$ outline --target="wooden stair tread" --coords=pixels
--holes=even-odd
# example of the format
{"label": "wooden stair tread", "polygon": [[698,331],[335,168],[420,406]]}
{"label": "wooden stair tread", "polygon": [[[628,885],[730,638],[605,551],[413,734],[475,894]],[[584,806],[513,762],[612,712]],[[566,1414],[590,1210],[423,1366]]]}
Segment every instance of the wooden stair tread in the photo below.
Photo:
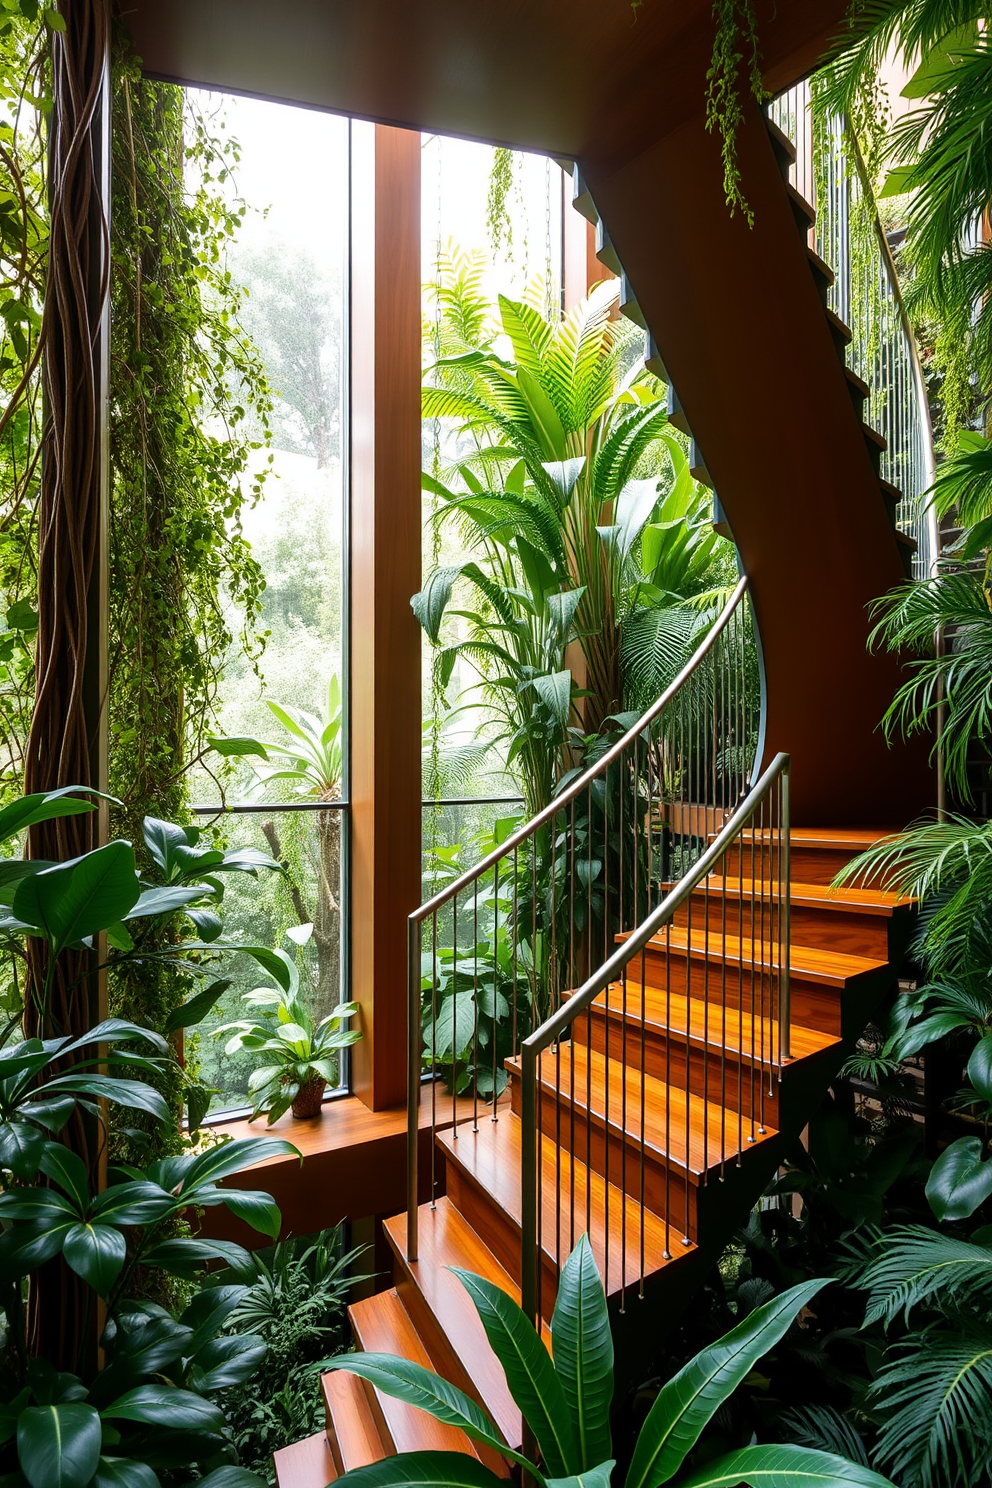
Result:
{"label": "wooden stair tread", "polygon": [[277,1488],[325,1488],[338,1477],[330,1447],[323,1431],[277,1450],[272,1454]]}
{"label": "wooden stair tread", "polygon": [[809,227],[814,226],[816,219],[816,211],[809,201],[791,183],[787,182],[786,187],[787,193],[795,214],[805,220]]}
{"label": "wooden stair tread", "polygon": [[[789,896],[791,905],[843,912],[857,911],[868,915],[890,917],[899,910],[911,908],[915,902],[912,898],[895,892],[856,886],[835,888],[829,885],[803,883],[792,880]],[[743,893],[746,904],[750,902],[750,896],[757,888],[767,905],[771,901],[773,887],[768,881],[710,876],[695,890],[698,896],[717,896],[725,893],[732,898]]]}
{"label": "wooden stair tread", "polygon": [[[349,1307],[348,1314],[357,1345],[363,1352],[381,1352],[399,1356],[436,1372],[422,1341],[395,1288],[371,1296]],[[457,1451],[474,1457],[478,1456],[469,1438],[461,1431],[437,1421],[426,1412],[373,1389],[366,1392],[389,1437],[385,1454],[424,1450]]]}
{"label": "wooden stair tread", "polygon": [[871,425],[862,420],[861,425],[862,433],[865,439],[870,443],[876,446],[880,451],[884,452],[888,450],[888,441],[882,434]]}
{"label": "wooden stair tread", "polygon": [[378,1462],[388,1455],[389,1447],[382,1439],[370,1406],[366,1388],[361,1379],[342,1370],[332,1370],[321,1376],[321,1383],[327,1425],[326,1432],[336,1469],[340,1474]]}
{"label": "wooden stair tread", "polygon": [[[723,1161],[735,1160],[747,1150],[778,1135],[769,1126],[760,1134],[749,1118],[663,1081],[603,1055],[581,1044],[563,1043],[541,1055],[538,1068],[541,1086],[548,1094],[558,1090],[562,1098],[572,1103],[578,1128],[588,1110],[594,1122],[607,1120],[612,1133],[622,1136],[625,1147],[640,1151],[642,1143],[645,1153],[687,1174],[691,1182],[699,1183],[705,1174],[719,1169]],[[568,1129],[571,1118],[562,1114],[562,1132]],[[507,1060],[508,1069],[519,1063]]]}
{"label": "wooden stair tread", "polygon": [[766,116],[765,121],[765,126],[777,149],[792,163],[796,162],[798,152],[796,147],[786,133],[771,119]]}
{"label": "wooden stair tread", "polygon": [[829,285],[833,285],[835,281],[835,274],[831,267],[827,264],[811,245],[807,244],[806,249],[807,259],[812,269]]}
{"label": "wooden stair tread", "polygon": [[828,321],[833,329],[844,343],[847,344],[851,342],[853,338],[853,334],[849,326],[833,310],[828,308],[826,314]]}
{"label": "wooden stair tread", "polygon": [[[503,1370],[489,1344],[485,1330],[462,1282],[450,1269],[454,1267],[482,1276],[520,1303],[520,1289],[473,1228],[445,1195],[432,1204],[420,1205],[418,1223],[418,1259],[411,1263],[407,1258],[407,1218],[404,1213],[385,1220],[383,1228],[393,1248],[450,1346],[475,1386],[479,1397],[510,1445],[519,1450],[522,1430],[521,1414],[510,1393]],[[544,1327],[545,1339],[550,1348],[550,1332]]]}
{"label": "wooden stair tread", "polygon": [[[624,1230],[626,1235],[622,1285],[635,1285],[640,1277],[641,1226],[643,1220],[644,1268],[645,1277],[673,1262],[666,1255],[666,1228],[663,1220],[620,1189],[556,1144],[549,1135],[541,1135],[541,1246],[547,1258],[562,1265],[582,1232],[587,1232],[593,1253],[610,1296],[621,1288],[620,1268],[616,1259],[624,1248]],[[504,1112],[495,1123],[488,1117],[474,1134],[467,1124],[459,1129],[457,1140],[452,1130],[443,1131],[438,1138],[448,1157],[492,1196],[518,1226],[521,1220],[521,1123],[513,1112]],[[680,1245],[680,1254],[689,1254],[691,1249]],[[519,1066],[519,1061],[507,1061],[508,1067]],[[611,1259],[607,1279],[607,1250]]]}
{"label": "wooden stair tread", "polygon": [[[793,828],[790,833],[791,844],[807,847],[849,851],[853,854],[860,853],[879,841],[899,833],[900,827],[853,828],[849,827],[827,828]],[[753,832],[746,831],[748,841],[752,835],[756,840],[777,838],[777,831],[767,828],[757,828]]]}
{"label": "wooden stair tread", "polygon": [[[669,950],[680,954],[689,953],[695,960],[721,961],[729,965],[771,970],[777,967],[777,947],[768,943],[716,933],[700,925],[692,927],[691,934],[686,927],[674,926],[668,932],[662,931],[647,943],[657,952]],[[839,988],[855,978],[876,971],[889,963],[877,959],[792,943],[790,947],[790,971],[808,980]],[[619,932],[616,938],[620,942],[628,938],[628,932]]]}
{"label": "wooden stair tread", "polygon": [[[628,979],[625,1005],[622,983],[614,983],[594,1000],[593,1007],[640,1025],[642,1017],[647,1028],[669,1033],[684,1040],[687,1032],[692,1045],[718,1051],[722,1048],[750,1060],[752,1048],[758,1060],[778,1045],[777,1021],[768,1018],[756,1017],[727,1003],[726,1008],[702,998],[687,998],[683,993],[667,992]],[[790,1024],[791,1064],[840,1045],[841,1040],[833,1035],[798,1024],[793,1020]],[[628,1042],[628,1062],[638,1065],[638,1044]]]}

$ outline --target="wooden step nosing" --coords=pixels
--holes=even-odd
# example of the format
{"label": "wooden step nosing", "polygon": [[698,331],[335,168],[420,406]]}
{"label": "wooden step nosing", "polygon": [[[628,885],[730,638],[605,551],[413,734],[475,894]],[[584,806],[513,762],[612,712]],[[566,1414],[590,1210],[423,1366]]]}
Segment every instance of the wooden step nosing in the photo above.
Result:
{"label": "wooden step nosing", "polygon": [[[721,947],[715,937],[706,945],[705,940],[688,942],[683,934],[678,934],[673,930],[670,938],[661,932],[646,943],[655,951],[684,957],[688,955],[698,961],[715,962],[765,973],[777,971],[778,962],[774,955],[753,955],[747,951],[737,951]],[[812,966],[802,956],[803,951],[816,949],[794,944],[790,948],[790,978],[834,988],[840,991],[864,978],[872,976],[887,967],[889,962],[867,957],[855,957],[842,952],[828,951],[818,953],[842,964],[850,962],[850,969],[830,971]],[[618,932],[617,942],[628,938],[629,932]]]}
{"label": "wooden step nosing", "polygon": [[[714,1011],[710,1019],[710,1036],[692,1027],[688,1030],[660,1022],[649,1013],[646,1017],[636,1008],[624,1010],[613,1005],[608,1006],[597,998],[591,1005],[589,1011],[598,1017],[604,1018],[622,1019],[630,1025],[683,1044],[687,1041],[691,1048],[717,1055],[723,1051],[744,1063],[767,1064],[761,1050],[775,1047],[766,1039],[755,1043],[754,1049],[734,1047],[732,1043],[716,1041],[722,1033],[718,1001],[708,1004]],[[798,1028],[825,1041],[820,1047],[791,1058],[790,1069],[840,1046],[842,1039],[792,1022],[791,1031],[794,1040]],[[702,1009],[706,1004],[706,999],[693,999]],[[776,1027],[773,1019],[761,1019],[771,1027]]]}

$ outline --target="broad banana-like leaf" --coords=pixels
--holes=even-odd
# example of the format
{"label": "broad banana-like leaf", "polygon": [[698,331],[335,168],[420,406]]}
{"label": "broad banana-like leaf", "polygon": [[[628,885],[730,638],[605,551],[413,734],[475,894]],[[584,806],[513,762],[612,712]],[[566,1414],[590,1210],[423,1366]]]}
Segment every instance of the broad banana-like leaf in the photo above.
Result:
{"label": "broad banana-like leaf", "polygon": [[375,1388],[408,1404],[420,1408],[444,1424],[461,1429],[469,1436],[489,1446],[495,1451],[519,1463],[529,1472],[537,1471],[528,1459],[511,1450],[504,1442],[497,1428],[485,1411],[459,1389],[433,1372],[414,1362],[390,1354],[361,1352],[328,1361],[328,1369],[342,1369],[369,1381]]}
{"label": "broad banana-like leaf", "polygon": [[678,1488],[737,1488],[743,1483],[755,1488],[848,1488],[893,1488],[890,1480],[862,1465],[825,1451],[790,1445],[755,1445],[738,1450],[711,1463],[704,1469],[681,1482]]}
{"label": "broad banana-like leaf", "polygon": [[505,1480],[499,1478],[476,1458],[463,1453],[423,1451],[391,1455],[374,1464],[352,1470],[336,1480],[336,1488],[506,1488]]}
{"label": "broad banana-like leaf", "polygon": [[663,1387],[646,1419],[637,1440],[625,1488],[656,1488],[676,1474],[687,1454],[695,1445],[706,1424],[763,1355],[785,1334],[799,1312],[828,1281],[820,1278],[795,1287],[756,1310],[717,1343],[699,1353]]}
{"label": "broad banana-like leaf", "polygon": [[499,1287],[467,1271],[452,1268],[472,1297],[491,1345],[504,1370],[510,1391],[538,1444],[546,1473],[553,1477],[567,1477],[581,1471],[583,1463],[563,1387],[541,1338],[521,1308]]}
{"label": "broad banana-like leaf", "polygon": [[610,1488],[611,1475],[616,1464],[613,1459],[609,1459],[579,1474],[560,1479],[548,1479],[545,1488]]}
{"label": "broad banana-like leaf", "polygon": [[605,1464],[612,1450],[610,1411],[614,1385],[614,1350],[604,1290],[587,1235],[581,1235],[561,1273],[551,1327],[554,1364],[568,1404],[583,1464]]}

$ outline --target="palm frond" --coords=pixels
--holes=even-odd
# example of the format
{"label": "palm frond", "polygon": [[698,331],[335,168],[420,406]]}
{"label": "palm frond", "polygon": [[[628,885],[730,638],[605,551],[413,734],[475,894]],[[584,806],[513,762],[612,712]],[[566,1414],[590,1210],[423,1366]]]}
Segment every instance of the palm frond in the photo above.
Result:
{"label": "palm frond", "polygon": [[938,1323],[910,1337],[896,1348],[877,1376],[871,1394],[886,1414],[874,1454],[875,1464],[902,1480],[928,1488],[974,1488],[988,1481],[989,1444],[992,1439],[992,1331],[957,1317],[952,1324]]}
{"label": "palm frond", "polygon": [[847,1282],[867,1291],[866,1322],[882,1321],[886,1326],[901,1315],[908,1320],[913,1309],[925,1304],[974,1310],[980,1318],[989,1314],[992,1291],[992,1249],[920,1226],[893,1226],[882,1234],[876,1231],[847,1242],[851,1261],[845,1264],[843,1275]]}
{"label": "palm frond", "polygon": [[778,1420],[778,1432],[782,1440],[789,1443],[829,1452],[865,1467],[870,1466],[865,1444],[848,1419],[832,1406],[822,1405],[810,1405],[787,1410]]}

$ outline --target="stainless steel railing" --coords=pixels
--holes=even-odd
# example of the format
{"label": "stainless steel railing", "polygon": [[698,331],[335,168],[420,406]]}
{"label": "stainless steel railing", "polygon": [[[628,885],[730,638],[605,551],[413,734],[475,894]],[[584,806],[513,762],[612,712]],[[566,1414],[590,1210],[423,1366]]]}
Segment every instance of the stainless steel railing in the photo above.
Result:
{"label": "stainless steel railing", "polygon": [[565,779],[554,800],[491,853],[420,907],[408,921],[408,1256],[417,1258],[421,1101],[430,1101],[430,1193],[437,1194],[435,1148],[443,1076],[451,1093],[446,1117],[456,1141],[460,1124],[499,1119],[507,1060],[518,1056],[524,1041],[556,1011],[561,997],[610,961],[617,933],[639,926],[666,897],[668,883],[682,879],[749,793],[759,743],[760,683],[746,578],[742,578],[688,664],[652,707],[590,766]]}
{"label": "stainless steel railing", "polygon": [[828,305],[853,332],[848,358],[852,368],[870,388],[864,418],[885,438],[888,447],[881,457],[881,476],[901,493],[896,512],[897,528],[916,540],[913,577],[929,578],[940,549],[936,516],[925,498],[934,477],[934,448],[928,401],[914,334],[906,311],[889,242],[874,207],[871,186],[855,134],[846,119],[833,114],[821,125],[822,160],[815,157],[809,82],[803,82],[781,94],[768,105],[769,116],[796,146],[797,158],[789,173],[794,186],[818,213],[810,242],[836,277],[828,292]]}
{"label": "stainless steel railing", "polygon": [[[521,1306],[536,1321],[548,1312],[544,1273],[549,1264],[558,1272],[580,1233],[592,1231],[592,1169],[600,1175],[595,1251],[606,1289],[643,1296],[645,1280],[654,1263],[671,1257],[674,1246],[691,1243],[692,1170],[723,1173],[765,1129],[766,1115],[790,1047],[789,757],[779,753],[689,871],[573,995],[521,1044]],[[648,1144],[665,1157],[662,1167],[649,1176]],[[658,1030],[648,1067],[648,1017]]]}

